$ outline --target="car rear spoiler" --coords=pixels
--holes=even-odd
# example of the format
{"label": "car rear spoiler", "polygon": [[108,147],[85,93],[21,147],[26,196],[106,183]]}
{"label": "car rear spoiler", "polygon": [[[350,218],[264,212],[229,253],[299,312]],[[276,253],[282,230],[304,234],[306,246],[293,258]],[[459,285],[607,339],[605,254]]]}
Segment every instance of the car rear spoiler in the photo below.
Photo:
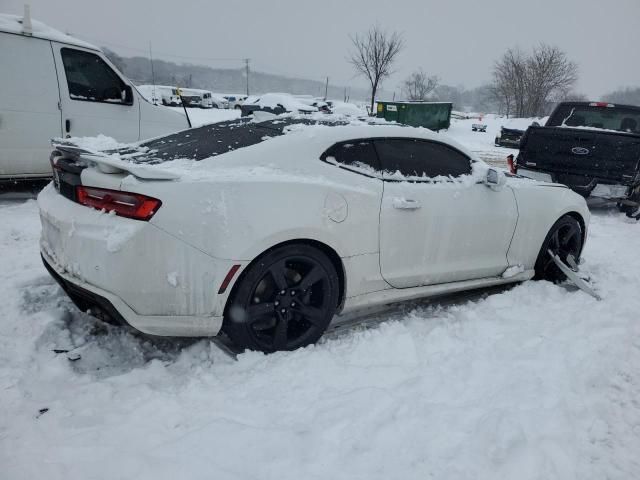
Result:
{"label": "car rear spoiler", "polygon": [[163,170],[159,168],[140,165],[105,154],[96,152],[91,152],[78,147],[66,144],[62,145],[53,144],[55,149],[65,154],[68,154],[90,166],[95,166],[101,173],[110,174],[116,174],[126,172],[142,180],[175,180],[180,178],[179,175]]}

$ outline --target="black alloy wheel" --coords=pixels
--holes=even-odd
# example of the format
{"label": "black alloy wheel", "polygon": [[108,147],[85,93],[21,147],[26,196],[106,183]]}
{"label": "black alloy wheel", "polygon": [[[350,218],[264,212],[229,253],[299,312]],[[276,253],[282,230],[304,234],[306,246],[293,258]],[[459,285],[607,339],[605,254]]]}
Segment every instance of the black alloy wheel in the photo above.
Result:
{"label": "black alloy wheel", "polygon": [[547,280],[556,283],[566,280],[566,276],[557,266],[547,251],[551,250],[560,260],[568,266],[572,265],[568,259],[571,255],[574,261],[578,262],[582,250],[583,242],[583,235],[582,228],[578,220],[571,216],[565,215],[558,220],[551,228],[546,237],[538,256],[535,266],[535,279],[542,280]]}
{"label": "black alloy wheel", "polygon": [[267,352],[296,349],[316,342],[327,328],[336,310],[339,296],[339,280],[335,268],[329,258],[321,251],[307,245],[288,245],[273,250],[250,265],[243,275],[234,291],[225,315],[223,330],[238,347]]}

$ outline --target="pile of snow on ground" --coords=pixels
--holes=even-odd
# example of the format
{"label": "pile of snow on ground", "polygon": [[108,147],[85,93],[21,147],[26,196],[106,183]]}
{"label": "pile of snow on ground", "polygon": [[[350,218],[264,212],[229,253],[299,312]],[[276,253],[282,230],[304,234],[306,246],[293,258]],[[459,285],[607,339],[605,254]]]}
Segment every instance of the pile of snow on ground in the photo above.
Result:
{"label": "pile of snow on ground", "polygon": [[[595,212],[585,254],[586,264],[605,300],[598,302],[582,292],[543,282],[529,282],[504,292],[450,306],[408,305],[383,316],[379,327],[331,337],[315,346],[294,352],[269,355],[245,352],[234,362],[208,340],[157,341],[101,323],[76,310],[42,267],[38,254],[39,225],[35,201],[0,204],[0,244],[5,254],[0,261],[0,466],[6,479],[128,478],[147,479],[192,478],[310,478],[603,479],[627,479],[640,477],[640,417],[639,388],[640,340],[637,243],[638,225],[614,211]],[[82,358],[74,362],[54,349],[68,350]]]}

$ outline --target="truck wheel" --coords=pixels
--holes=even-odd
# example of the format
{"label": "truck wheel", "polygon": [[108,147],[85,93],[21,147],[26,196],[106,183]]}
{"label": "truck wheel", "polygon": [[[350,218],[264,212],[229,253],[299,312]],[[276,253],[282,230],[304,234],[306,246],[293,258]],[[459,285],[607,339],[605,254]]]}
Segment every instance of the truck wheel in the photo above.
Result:
{"label": "truck wheel", "polygon": [[535,265],[535,274],[534,279],[539,280],[547,280],[556,283],[564,281],[566,277],[558,267],[548,253],[550,249],[555,255],[559,256],[562,261],[567,264],[567,256],[572,255],[577,263],[582,250],[583,241],[582,228],[578,220],[569,215],[565,215],[558,220],[551,228],[546,236],[538,255]]}
{"label": "truck wheel", "polygon": [[316,342],[322,335],[331,321],[336,310],[339,296],[339,279],[331,260],[321,251],[305,244],[292,244],[277,248],[252,263],[243,274],[233,292],[226,310],[222,329],[238,347],[269,353],[282,350],[294,350]]}

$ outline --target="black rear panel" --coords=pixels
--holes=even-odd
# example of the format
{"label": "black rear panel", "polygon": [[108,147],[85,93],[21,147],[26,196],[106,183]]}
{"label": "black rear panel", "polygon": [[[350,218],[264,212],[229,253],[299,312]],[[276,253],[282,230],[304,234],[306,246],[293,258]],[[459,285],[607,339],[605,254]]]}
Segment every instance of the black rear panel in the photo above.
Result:
{"label": "black rear panel", "polygon": [[60,194],[73,201],[77,201],[76,192],[76,187],[81,184],[81,172],[86,166],[82,163],[77,162],[78,155],[84,151],[77,149],[67,149],[59,145],[52,154],[56,165],[52,165],[53,171],[53,179],[54,185]]}

